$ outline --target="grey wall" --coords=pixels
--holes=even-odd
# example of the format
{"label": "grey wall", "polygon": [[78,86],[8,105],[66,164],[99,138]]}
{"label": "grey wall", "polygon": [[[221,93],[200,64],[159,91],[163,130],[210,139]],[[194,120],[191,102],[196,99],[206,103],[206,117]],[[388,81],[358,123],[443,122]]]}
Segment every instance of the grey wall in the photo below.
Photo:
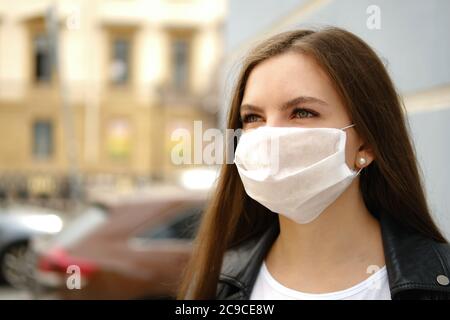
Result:
{"label": "grey wall", "polygon": [[[430,0],[426,1],[418,0],[379,0],[375,1],[367,0],[337,0],[320,10],[315,14],[300,23],[294,27],[313,25],[333,25],[345,28],[361,37],[373,47],[380,55],[386,59],[390,73],[399,90],[403,93],[430,88],[438,85],[450,83],[450,18],[450,1],[444,0]],[[367,17],[366,8],[373,4],[379,6],[381,11],[381,30],[369,30],[366,26]]]}
{"label": "grey wall", "polygon": [[296,8],[307,2],[307,0],[284,0],[280,1],[274,0],[260,0],[256,1],[252,0],[229,0],[229,14],[225,28],[225,49],[226,53],[232,51],[243,42],[250,39],[266,28],[268,28],[281,17],[283,17]]}
{"label": "grey wall", "polygon": [[432,112],[420,112],[409,115],[409,121],[415,143],[418,158],[422,171],[429,202],[432,212],[439,225],[441,225],[450,241],[450,159],[450,105],[443,109]]}

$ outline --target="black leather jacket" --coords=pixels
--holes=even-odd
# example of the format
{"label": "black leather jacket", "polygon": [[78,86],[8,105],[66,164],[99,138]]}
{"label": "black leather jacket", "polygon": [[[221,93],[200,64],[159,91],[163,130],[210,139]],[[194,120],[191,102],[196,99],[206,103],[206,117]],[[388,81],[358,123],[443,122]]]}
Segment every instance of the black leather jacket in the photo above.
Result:
{"label": "black leather jacket", "polygon": [[[434,299],[439,300],[443,299],[450,300],[450,245],[436,242],[419,234],[402,227],[386,214],[379,217],[381,227],[385,259],[391,296],[392,300],[403,299]],[[249,298],[260,267],[267,253],[278,234],[279,230],[278,224],[265,231],[261,236],[253,238],[226,252],[224,258],[217,288],[217,299],[247,300]]]}

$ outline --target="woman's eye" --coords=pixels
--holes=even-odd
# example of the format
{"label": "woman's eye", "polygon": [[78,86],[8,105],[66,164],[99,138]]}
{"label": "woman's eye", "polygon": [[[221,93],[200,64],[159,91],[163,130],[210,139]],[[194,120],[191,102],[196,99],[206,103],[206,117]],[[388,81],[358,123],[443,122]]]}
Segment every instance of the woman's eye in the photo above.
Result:
{"label": "woman's eye", "polygon": [[310,118],[316,116],[316,113],[313,112],[305,109],[300,108],[293,110],[293,114],[295,118]]}
{"label": "woman's eye", "polygon": [[255,122],[259,120],[260,117],[258,115],[254,114],[247,114],[249,115],[244,115],[242,118],[242,122],[245,123]]}

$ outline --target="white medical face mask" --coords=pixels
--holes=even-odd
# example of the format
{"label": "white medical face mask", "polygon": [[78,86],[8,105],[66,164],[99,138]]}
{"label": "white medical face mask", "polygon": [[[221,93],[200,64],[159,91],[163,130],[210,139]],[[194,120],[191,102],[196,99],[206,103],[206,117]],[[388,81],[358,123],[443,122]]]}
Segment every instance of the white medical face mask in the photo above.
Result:
{"label": "white medical face mask", "polygon": [[346,129],[355,125],[353,124],[341,129],[331,128],[268,127],[261,127],[244,132],[240,138],[235,153],[235,163],[247,194],[252,198],[274,212],[284,215],[294,221],[301,224],[309,223],[315,219],[332,203],[341,195],[359,173],[349,168],[345,161]]}

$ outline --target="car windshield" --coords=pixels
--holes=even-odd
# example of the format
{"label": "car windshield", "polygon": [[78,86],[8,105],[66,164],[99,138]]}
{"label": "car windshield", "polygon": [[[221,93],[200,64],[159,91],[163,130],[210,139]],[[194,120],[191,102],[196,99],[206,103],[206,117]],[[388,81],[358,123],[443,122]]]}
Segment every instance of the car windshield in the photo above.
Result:
{"label": "car windshield", "polygon": [[157,226],[148,229],[138,234],[136,238],[141,240],[162,239],[193,239],[197,231],[198,225],[203,208],[196,207],[192,208],[185,208],[178,213],[174,217],[163,222]]}
{"label": "car windshield", "polygon": [[57,236],[55,240],[63,246],[67,246],[73,243],[86,236],[90,233],[100,225],[106,221],[107,217],[106,210],[100,206],[91,206],[82,211],[80,215],[70,222]]}

